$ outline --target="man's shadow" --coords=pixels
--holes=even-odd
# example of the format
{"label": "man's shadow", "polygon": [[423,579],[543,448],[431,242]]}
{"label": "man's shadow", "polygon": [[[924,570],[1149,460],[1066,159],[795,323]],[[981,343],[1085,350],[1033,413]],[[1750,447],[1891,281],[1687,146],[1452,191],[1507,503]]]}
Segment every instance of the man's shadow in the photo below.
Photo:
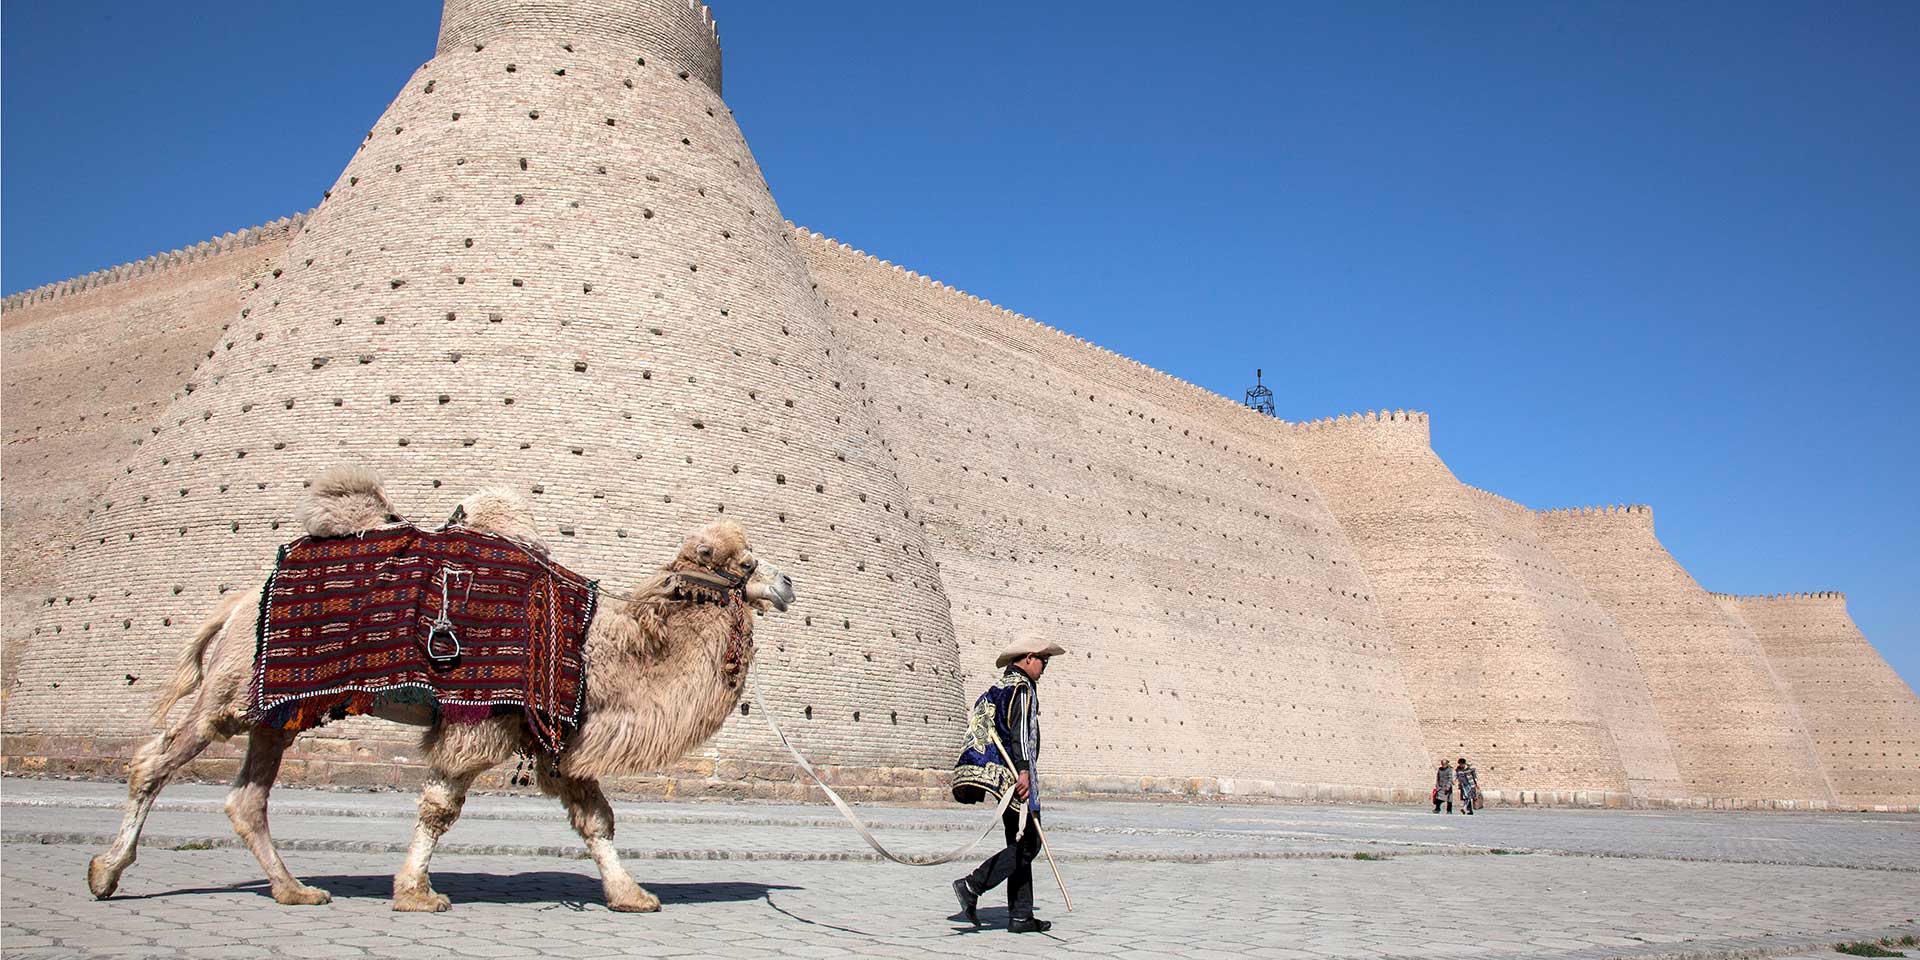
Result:
{"label": "man's shadow", "polygon": [[[983,932],[1004,931],[1009,921],[1009,911],[1005,908],[981,908],[976,911],[980,921],[978,926],[966,919],[965,915],[956,911],[947,918],[955,924],[948,935],[964,935]],[[803,924],[866,937],[900,937],[899,933],[883,934],[818,920],[793,912],[768,897],[768,905],[777,913]],[[775,887],[771,889],[795,889]]]}
{"label": "man's shadow", "polygon": [[975,910],[980,922],[978,926],[969,921],[963,913],[955,912],[949,918],[955,925],[952,932],[956,934],[968,934],[984,932],[1005,931],[1011,915],[1007,908],[980,907]]}
{"label": "man's shadow", "polygon": [[[577,910],[604,903],[604,894],[599,878],[565,871],[539,871],[509,874],[494,874],[435,871],[432,875],[433,888],[456,903],[551,904]],[[688,904],[764,900],[772,890],[792,890],[800,887],[749,882],[651,882],[642,885],[666,904]],[[389,875],[303,875],[302,881],[327,890],[337,898],[391,899],[393,878]],[[271,896],[269,884],[263,878],[222,887],[186,888],[124,898],[140,899],[255,890],[262,896]]]}

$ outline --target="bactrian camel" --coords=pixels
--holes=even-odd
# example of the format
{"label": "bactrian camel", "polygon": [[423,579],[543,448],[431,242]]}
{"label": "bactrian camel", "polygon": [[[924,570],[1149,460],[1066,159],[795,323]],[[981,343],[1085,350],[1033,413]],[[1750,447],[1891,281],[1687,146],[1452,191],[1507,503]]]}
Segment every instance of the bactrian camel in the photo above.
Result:
{"label": "bactrian camel", "polygon": [[[757,612],[785,610],[795,597],[790,579],[755,559],[740,525],[722,519],[686,537],[675,558],[623,601],[598,604],[585,638],[587,689],[582,722],[556,764],[536,763],[539,788],[559,798],[601,873],[607,903],[614,911],[657,911],[660,902],[632,879],[615,854],[613,812],[597,781],[603,776],[660,769],[711,737],[738,704],[753,650],[750,637],[731,670],[724,661],[734,614],[723,604],[683,588],[688,577],[744,581],[745,601]],[[129,766],[129,794],[122,826],[110,849],[90,861],[87,884],[97,897],[109,897],[136,856],[139,832],[159,792],[176,772],[215,741],[248,733],[247,754],[224,806],[237,833],[266,870],[274,899],[283,904],[327,904],[330,894],[299,881],[286,867],[268,831],[268,798],[284,753],[298,733],[253,724],[248,718],[260,589],[231,593],[192,637],[153,713],[163,731],[137,751]],[[420,743],[429,772],[407,858],[395,878],[393,908],[404,912],[448,910],[450,899],[432,890],[427,867],[438,840],[454,823],[475,778],[531,744],[522,716],[499,716],[472,724],[441,722],[430,713],[396,707],[378,715],[426,727]],[[352,535],[399,519],[376,476],[364,470],[336,467],[318,480],[302,519],[310,535]],[[512,494],[490,489],[463,500],[457,515],[470,528],[511,537],[541,552],[531,511]],[[167,723],[173,705],[198,689],[188,711]]]}

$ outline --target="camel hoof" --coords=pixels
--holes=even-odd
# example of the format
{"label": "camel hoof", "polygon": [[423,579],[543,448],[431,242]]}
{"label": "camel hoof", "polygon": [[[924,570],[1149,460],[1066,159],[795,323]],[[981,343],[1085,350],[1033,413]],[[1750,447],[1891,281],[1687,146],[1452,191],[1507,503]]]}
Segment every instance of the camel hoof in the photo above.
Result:
{"label": "camel hoof", "polygon": [[116,889],[121,870],[110,867],[102,854],[90,859],[87,877],[89,889],[96,898],[103,899],[112,896]]}
{"label": "camel hoof", "polygon": [[302,885],[288,890],[274,889],[272,895],[277,902],[284,905],[322,905],[330,903],[332,898],[329,892],[320,888]]}
{"label": "camel hoof", "polygon": [[617,912],[647,913],[660,911],[661,903],[657,897],[636,885],[630,890],[617,895],[608,895],[608,909]]}
{"label": "camel hoof", "polygon": [[395,894],[391,908],[397,912],[444,912],[451,909],[450,897],[430,890],[425,892],[415,891]]}

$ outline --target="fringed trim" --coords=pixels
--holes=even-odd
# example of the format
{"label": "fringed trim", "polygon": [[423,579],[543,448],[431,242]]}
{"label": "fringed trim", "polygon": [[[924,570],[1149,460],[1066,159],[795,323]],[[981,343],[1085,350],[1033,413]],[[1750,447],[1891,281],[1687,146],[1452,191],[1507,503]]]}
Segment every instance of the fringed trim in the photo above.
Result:
{"label": "fringed trim", "polygon": [[259,599],[259,608],[256,620],[256,646],[249,702],[250,708],[249,713],[256,722],[263,722],[261,704],[263,698],[269,628],[269,612],[276,579],[292,544],[283,544],[278,548],[273,569],[263,585]]}
{"label": "fringed trim", "polygon": [[409,705],[439,709],[430,692],[413,686],[380,691],[354,690],[330,691],[280,702],[258,713],[256,720],[263,725],[287,730],[302,731],[353,715],[368,714],[387,707]]}

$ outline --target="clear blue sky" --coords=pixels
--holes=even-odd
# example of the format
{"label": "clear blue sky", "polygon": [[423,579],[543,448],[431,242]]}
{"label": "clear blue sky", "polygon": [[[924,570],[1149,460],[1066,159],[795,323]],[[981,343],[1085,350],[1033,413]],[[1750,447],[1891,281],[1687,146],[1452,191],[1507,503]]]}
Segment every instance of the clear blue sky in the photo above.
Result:
{"label": "clear blue sky", "polygon": [[[1283,416],[1297,420],[1380,406],[1430,410],[1436,447],[1461,478],[1535,506],[1651,502],[1661,538],[1706,588],[1732,592],[1845,589],[1860,627],[1913,686],[1920,686],[1920,369],[1920,3],[1284,3],[972,2],[960,4],[719,0],[728,97],[787,217],[1236,398],[1263,365]],[[10,293],[280,216],[315,204],[404,78],[433,52],[439,5],[389,2],[141,4],[7,1],[4,7],[0,119],[0,286]]]}

